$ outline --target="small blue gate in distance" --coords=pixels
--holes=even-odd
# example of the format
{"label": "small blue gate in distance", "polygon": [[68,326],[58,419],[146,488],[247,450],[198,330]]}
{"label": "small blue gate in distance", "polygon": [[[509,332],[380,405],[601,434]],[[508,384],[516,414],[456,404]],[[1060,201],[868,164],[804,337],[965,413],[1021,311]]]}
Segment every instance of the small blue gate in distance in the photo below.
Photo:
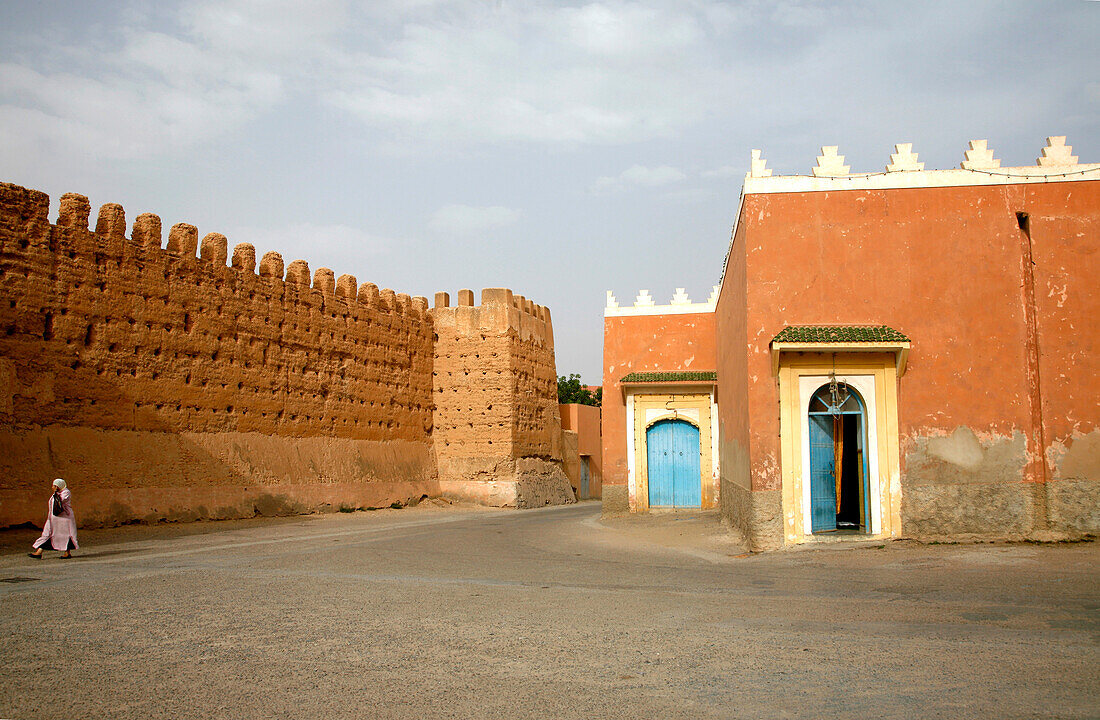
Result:
{"label": "small blue gate in distance", "polygon": [[697,427],[686,421],[669,419],[659,421],[646,430],[648,473],[649,507],[700,508],[701,504],[700,451],[700,435]]}

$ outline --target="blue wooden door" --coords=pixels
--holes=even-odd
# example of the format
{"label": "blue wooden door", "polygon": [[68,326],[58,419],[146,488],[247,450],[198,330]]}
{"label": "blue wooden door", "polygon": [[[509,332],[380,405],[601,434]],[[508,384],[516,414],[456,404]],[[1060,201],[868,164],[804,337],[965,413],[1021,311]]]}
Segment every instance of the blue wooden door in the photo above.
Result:
{"label": "blue wooden door", "polygon": [[651,507],[673,507],[696,508],[701,507],[700,451],[698,428],[682,420],[665,420],[656,423],[647,430],[647,448],[649,503]]}
{"label": "blue wooden door", "polygon": [[673,503],[674,464],[672,455],[673,439],[673,422],[663,421],[655,424],[647,430],[647,450],[649,501],[650,507],[671,507]]}
{"label": "blue wooden door", "polygon": [[811,531],[816,532],[836,529],[836,522],[835,451],[833,437],[833,416],[810,414],[809,420],[810,470],[811,496]]}

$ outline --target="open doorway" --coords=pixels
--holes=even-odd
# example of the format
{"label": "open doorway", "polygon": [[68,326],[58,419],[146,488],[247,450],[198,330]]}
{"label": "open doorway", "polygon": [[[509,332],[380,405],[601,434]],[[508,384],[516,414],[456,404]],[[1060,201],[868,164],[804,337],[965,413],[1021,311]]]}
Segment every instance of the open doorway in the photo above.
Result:
{"label": "open doorway", "polygon": [[808,410],[810,469],[811,532],[816,533],[847,532],[870,533],[870,509],[865,406],[858,392],[845,383],[833,381],[820,387],[811,398]]}

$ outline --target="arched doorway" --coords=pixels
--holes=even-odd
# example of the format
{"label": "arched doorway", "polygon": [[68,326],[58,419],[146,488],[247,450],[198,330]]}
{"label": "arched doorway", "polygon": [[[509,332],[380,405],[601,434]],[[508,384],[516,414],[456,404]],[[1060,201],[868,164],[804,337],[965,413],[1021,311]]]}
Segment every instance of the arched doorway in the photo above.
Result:
{"label": "arched doorway", "polygon": [[863,399],[855,389],[845,383],[831,382],[820,387],[811,398],[808,409],[810,473],[811,531],[815,533],[840,531],[871,532],[866,410]]}
{"label": "arched doorway", "polygon": [[649,507],[701,508],[700,435],[698,427],[682,419],[664,419],[653,423],[646,431]]}

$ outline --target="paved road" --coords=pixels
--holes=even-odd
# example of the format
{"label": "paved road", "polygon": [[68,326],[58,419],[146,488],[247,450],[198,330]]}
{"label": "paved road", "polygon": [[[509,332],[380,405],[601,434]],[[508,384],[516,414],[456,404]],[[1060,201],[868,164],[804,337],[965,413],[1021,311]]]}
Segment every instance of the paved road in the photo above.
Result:
{"label": "paved road", "polygon": [[521,512],[422,508],[301,518],[277,523],[208,524],[206,533],[184,534],[138,529],[125,534],[86,534],[77,561],[31,560],[9,549],[0,559],[0,579],[35,578],[0,584],[0,718],[466,718],[770,718],[1100,717],[1100,545],[968,545],[830,549],[744,556],[721,535],[714,514],[691,514],[600,522],[598,504],[585,505]]}

